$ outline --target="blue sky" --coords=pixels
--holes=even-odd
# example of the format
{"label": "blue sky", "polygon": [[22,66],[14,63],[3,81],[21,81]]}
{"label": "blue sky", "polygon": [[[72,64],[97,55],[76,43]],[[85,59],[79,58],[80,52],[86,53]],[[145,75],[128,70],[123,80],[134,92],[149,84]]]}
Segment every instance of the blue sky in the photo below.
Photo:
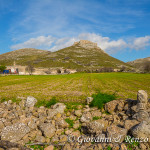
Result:
{"label": "blue sky", "polygon": [[25,0],[0,0],[0,54],[10,51],[22,48],[36,48],[54,51],[65,47],[70,46],[76,41],[83,39],[92,41],[98,43],[98,46],[105,50],[110,55],[123,61],[130,61],[139,58],[150,57],[150,0]]}

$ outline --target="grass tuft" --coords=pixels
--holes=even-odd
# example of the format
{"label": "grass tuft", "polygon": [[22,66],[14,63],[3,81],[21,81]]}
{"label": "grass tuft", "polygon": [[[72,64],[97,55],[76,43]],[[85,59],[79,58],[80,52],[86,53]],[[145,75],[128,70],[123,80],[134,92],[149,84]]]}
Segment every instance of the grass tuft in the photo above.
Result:
{"label": "grass tuft", "polygon": [[102,119],[102,117],[94,116],[93,119],[94,120]]}
{"label": "grass tuft", "polygon": [[45,107],[50,108],[50,107],[58,102],[56,98],[57,97],[51,97],[53,98],[49,101],[45,100],[40,100],[36,103],[36,107],[45,106]]}
{"label": "grass tuft", "polygon": [[67,111],[68,110],[74,110],[72,109],[77,110],[78,110],[78,106],[81,105],[83,106],[85,104],[78,102],[68,102],[66,103],[65,103]]}
{"label": "grass tuft", "polygon": [[74,122],[74,121],[68,118],[66,118],[65,121],[69,124],[69,128],[73,128]]}

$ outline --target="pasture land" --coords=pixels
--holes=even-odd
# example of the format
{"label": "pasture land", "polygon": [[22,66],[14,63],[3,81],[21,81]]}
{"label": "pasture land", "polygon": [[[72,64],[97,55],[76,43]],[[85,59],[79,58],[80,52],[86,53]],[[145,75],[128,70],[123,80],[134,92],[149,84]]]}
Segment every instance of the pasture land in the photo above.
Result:
{"label": "pasture land", "polygon": [[15,98],[19,96],[22,97],[33,96],[39,100],[49,100],[54,96],[56,96],[57,100],[64,102],[85,102],[86,96],[90,96],[98,91],[100,91],[104,93],[112,94],[116,93],[116,96],[120,99],[125,99],[129,98],[136,99],[137,91],[141,89],[147,91],[150,96],[150,74],[146,74],[124,73],[77,73],[79,74],[59,75],[49,75],[27,76],[16,75],[6,76],[0,76],[0,98],[3,99],[3,98],[7,100],[10,99]]}

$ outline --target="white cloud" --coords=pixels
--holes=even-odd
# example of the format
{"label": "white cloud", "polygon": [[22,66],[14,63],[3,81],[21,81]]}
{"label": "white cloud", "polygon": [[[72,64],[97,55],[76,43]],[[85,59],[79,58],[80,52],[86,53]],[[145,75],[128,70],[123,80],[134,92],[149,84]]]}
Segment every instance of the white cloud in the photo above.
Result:
{"label": "white cloud", "polygon": [[22,43],[11,46],[11,49],[15,49],[26,48],[31,48],[46,47],[50,47],[54,41],[56,39],[54,37],[50,36],[44,37],[46,36],[40,36],[36,38],[32,38],[27,41],[26,41]]}
{"label": "white cloud", "polygon": [[111,53],[117,50],[120,50],[126,47],[127,45],[127,43],[122,39],[116,40],[112,40],[108,37],[103,37],[103,36],[92,33],[93,34],[89,33],[84,33],[86,34],[81,34],[79,35],[79,39],[84,39],[97,43],[100,48],[110,53]]}
{"label": "white cloud", "polygon": [[140,37],[132,39],[128,39],[128,41],[123,39],[121,39],[113,40],[108,37],[104,37],[100,35],[93,33],[84,33],[80,34],[76,37],[71,37],[57,38],[50,36],[40,36],[36,38],[32,38],[25,42],[11,46],[11,49],[28,48],[37,48],[46,49],[51,51],[55,51],[69,46],[73,45],[74,42],[81,40],[88,40],[97,43],[99,47],[108,53],[116,53],[116,52],[124,49],[141,50],[150,45],[150,36]]}
{"label": "white cloud", "polygon": [[143,37],[135,38],[132,43],[131,43],[129,47],[133,49],[140,50],[140,49],[144,49],[145,47],[150,45],[150,36],[147,36]]}

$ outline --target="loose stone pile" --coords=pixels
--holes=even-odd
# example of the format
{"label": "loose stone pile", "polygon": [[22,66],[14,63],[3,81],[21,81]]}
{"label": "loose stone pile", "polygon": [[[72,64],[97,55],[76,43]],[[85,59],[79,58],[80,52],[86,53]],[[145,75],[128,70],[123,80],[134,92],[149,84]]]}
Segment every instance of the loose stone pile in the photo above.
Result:
{"label": "loose stone pile", "polygon": [[[142,90],[138,91],[137,100],[115,100],[111,101],[106,104],[104,109],[100,110],[94,107],[90,109],[89,105],[81,106],[83,105],[78,105],[76,109],[67,110],[64,103],[58,103],[54,105],[49,109],[42,106],[39,108],[35,107],[37,100],[33,97],[27,97],[27,99],[23,99],[18,105],[10,100],[6,102],[0,104],[0,150],[5,149],[14,150],[25,149],[29,149],[29,145],[26,143],[32,143],[45,144],[50,145],[45,148],[45,150],[53,150],[54,148],[66,150],[73,150],[77,149],[82,150],[95,150],[106,149],[110,148],[113,150],[127,150],[128,146],[131,146],[131,141],[126,138],[130,136],[136,138],[140,138],[139,145],[132,145],[132,149],[139,149],[146,150],[150,149],[150,101],[148,100],[148,96],[146,92]],[[92,98],[87,98],[88,105],[92,100]],[[28,148],[23,147],[25,144]],[[99,139],[103,139],[103,141],[99,141]]]}

